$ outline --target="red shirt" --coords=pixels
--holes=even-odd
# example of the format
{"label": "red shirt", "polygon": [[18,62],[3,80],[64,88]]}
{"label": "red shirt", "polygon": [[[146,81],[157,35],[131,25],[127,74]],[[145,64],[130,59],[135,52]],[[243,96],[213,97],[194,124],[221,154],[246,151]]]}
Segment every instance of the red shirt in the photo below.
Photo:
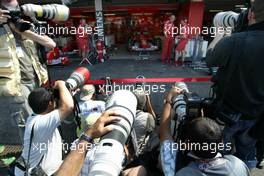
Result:
{"label": "red shirt", "polygon": [[169,38],[173,38],[174,37],[173,34],[174,24],[169,20],[167,20],[164,25],[164,29],[163,30],[165,31],[163,31],[166,37]]}
{"label": "red shirt", "polygon": [[80,24],[77,29],[76,36],[77,40],[82,39],[88,39],[88,35],[85,28],[85,25],[81,24]]}

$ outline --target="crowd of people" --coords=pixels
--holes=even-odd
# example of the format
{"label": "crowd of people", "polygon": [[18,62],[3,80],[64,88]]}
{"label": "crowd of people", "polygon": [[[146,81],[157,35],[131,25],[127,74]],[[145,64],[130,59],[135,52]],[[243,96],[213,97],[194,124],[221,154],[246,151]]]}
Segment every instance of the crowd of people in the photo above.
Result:
{"label": "crowd of people", "polygon": [[[198,117],[188,120],[185,125],[184,136],[180,141],[171,130],[172,115],[175,110],[175,98],[189,91],[184,83],[176,83],[164,96],[164,101],[159,104],[164,107],[162,113],[156,112],[152,105],[151,98],[139,84],[133,92],[137,101],[136,113],[132,127],[123,149],[123,160],[120,175],[131,176],[163,175],[167,176],[206,175],[231,176],[251,176],[251,170],[261,166],[264,155],[260,152],[263,151],[264,103],[264,81],[260,78],[263,74],[263,61],[261,57],[263,49],[264,29],[264,0],[254,0],[248,14],[248,28],[244,31],[224,38],[212,49],[208,52],[207,63],[209,67],[220,67],[213,80],[214,82],[213,88],[216,94],[214,102],[216,112],[210,117]],[[30,30],[20,31],[10,19],[8,9],[14,9],[19,6],[17,0],[1,0],[0,23],[0,110],[2,125],[7,126],[13,124],[12,130],[0,130],[1,142],[8,143],[5,138],[24,146],[21,156],[16,160],[14,167],[15,176],[30,175],[49,175],[67,176],[88,175],[96,156],[100,139],[107,134],[115,129],[110,125],[126,118],[114,111],[105,107],[111,95],[106,95],[94,85],[84,85],[76,91],[80,112],[78,116],[81,120],[80,128],[71,131],[76,137],[65,144],[62,139],[61,124],[71,117],[76,104],[65,81],[56,81],[52,89],[59,93],[55,96],[55,92],[42,87],[48,80],[47,72],[39,60],[34,42],[49,48],[55,48],[55,43],[49,37],[36,34]],[[167,52],[172,39],[168,36],[162,59],[165,63],[168,58]],[[16,139],[10,139],[6,137],[12,133],[19,134]],[[172,16],[166,24],[171,26],[176,17]],[[12,63],[10,67],[5,67],[4,62]],[[187,25],[187,21],[183,21],[182,25]],[[71,147],[65,149],[66,144]],[[112,157],[118,157],[113,153]],[[182,45],[186,44],[184,39]],[[178,51],[182,51],[181,47]],[[185,148],[181,148],[182,144]]]}

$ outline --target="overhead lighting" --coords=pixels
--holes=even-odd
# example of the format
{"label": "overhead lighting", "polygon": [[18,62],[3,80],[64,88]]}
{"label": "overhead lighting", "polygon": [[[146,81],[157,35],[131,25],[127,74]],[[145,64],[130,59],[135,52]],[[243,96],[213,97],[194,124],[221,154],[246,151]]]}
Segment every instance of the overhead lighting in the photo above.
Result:
{"label": "overhead lighting", "polygon": [[239,5],[235,5],[236,8],[244,8],[246,6],[242,4]]}
{"label": "overhead lighting", "polygon": [[115,16],[117,14],[104,14],[104,16]]}
{"label": "overhead lighting", "polygon": [[140,16],[141,15],[142,17],[143,13],[133,13],[132,16]]}
{"label": "overhead lighting", "polygon": [[223,10],[217,9],[212,9],[214,10],[209,10],[209,12],[214,12],[212,13],[217,12],[223,12]]}

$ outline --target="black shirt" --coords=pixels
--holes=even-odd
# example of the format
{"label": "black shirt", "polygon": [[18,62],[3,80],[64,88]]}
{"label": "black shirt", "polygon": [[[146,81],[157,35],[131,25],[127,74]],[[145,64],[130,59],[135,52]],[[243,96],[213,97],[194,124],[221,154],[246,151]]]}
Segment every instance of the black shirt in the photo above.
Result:
{"label": "black shirt", "polygon": [[[247,31],[233,34],[229,37],[223,38],[215,47],[212,52],[208,53],[207,61],[208,67],[219,67],[219,70],[216,76],[216,83],[219,88],[217,94],[220,94],[220,98],[224,91],[224,103],[228,105],[235,110],[252,119],[262,116],[264,116],[264,56],[264,22],[250,26]],[[230,62],[233,56],[233,52],[242,52],[239,59],[238,64],[235,70],[232,70],[234,62]],[[239,51],[235,51],[235,42],[239,41],[238,42],[241,47]],[[228,85],[226,82],[229,72],[232,72],[232,75]]]}

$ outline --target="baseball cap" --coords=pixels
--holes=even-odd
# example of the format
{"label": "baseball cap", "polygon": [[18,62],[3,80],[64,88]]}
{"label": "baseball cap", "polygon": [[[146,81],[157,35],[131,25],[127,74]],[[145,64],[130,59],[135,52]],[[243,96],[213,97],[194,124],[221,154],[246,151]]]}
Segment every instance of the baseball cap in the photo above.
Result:
{"label": "baseball cap", "polygon": [[95,92],[95,86],[93,85],[84,85],[81,89],[80,99],[83,101],[86,101],[91,100]]}
{"label": "baseball cap", "polygon": [[176,87],[182,89],[186,92],[188,93],[189,91],[187,85],[183,82],[175,82],[174,87]]}

